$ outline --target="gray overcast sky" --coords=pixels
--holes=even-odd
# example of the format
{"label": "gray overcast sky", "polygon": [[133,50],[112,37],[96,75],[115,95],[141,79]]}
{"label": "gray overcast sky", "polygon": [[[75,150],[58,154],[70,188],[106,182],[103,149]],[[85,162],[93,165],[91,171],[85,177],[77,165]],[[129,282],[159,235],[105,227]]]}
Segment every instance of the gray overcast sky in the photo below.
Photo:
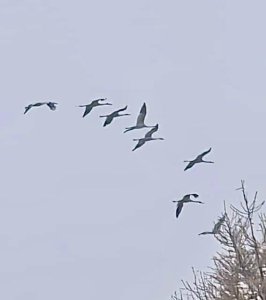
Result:
{"label": "gray overcast sky", "polygon": [[[257,189],[262,200],[266,194],[265,179],[265,142],[266,84],[265,1],[225,0],[203,0],[163,1],[154,0],[114,1],[18,0],[0,0],[0,91],[1,103],[0,118],[1,164],[0,239],[0,298],[7,300],[71,300],[76,299],[155,300],[168,299],[181,279],[191,279],[191,266],[202,269],[206,268],[217,247],[215,240],[210,237],[198,237],[197,233],[209,229],[223,208],[223,200],[237,204],[242,197],[236,190],[242,178],[246,180],[251,195]],[[124,128],[133,124],[144,100],[148,107],[147,124],[160,124],[157,136],[164,137],[165,141],[151,142],[134,152],[130,150],[136,145],[131,139],[141,137],[146,131],[123,133]],[[190,205],[184,208],[179,220],[175,219],[175,205],[170,201],[192,192],[198,193],[206,205]],[[126,105],[132,116],[121,118],[104,129],[98,115]],[[185,173],[183,160],[191,159],[211,146],[213,150],[207,158],[215,161],[214,165],[199,165]],[[88,103],[96,97],[107,97],[114,106],[97,108],[84,119],[80,118],[84,110],[74,106]],[[24,107],[31,102],[54,100],[60,104],[54,113],[43,107],[23,115]]]}

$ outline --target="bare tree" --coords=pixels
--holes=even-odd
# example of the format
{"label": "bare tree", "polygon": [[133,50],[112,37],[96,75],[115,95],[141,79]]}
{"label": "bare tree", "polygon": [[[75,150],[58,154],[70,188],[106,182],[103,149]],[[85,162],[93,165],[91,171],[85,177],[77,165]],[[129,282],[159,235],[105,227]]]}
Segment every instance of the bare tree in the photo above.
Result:
{"label": "bare tree", "polygon": [[[221,246],[221,251],[216,253],[213,259],[213,265],[208,272],[202,272],[192,269],[194,278],[193,282],[182,281],[182,287],[179,294],[176,292],[171,296],[171,300],[266,300],[266,215],[260,212],[264,202],[258,204],[257,197],[257,191],[252,201],[248,199],[243,180],[241,182],[241,190],[243,198],[239,208],[231,205],[228,213],[226,207],[224,208],[225,220],[218,232],[214,236]],[[257,219],[258,226],[256,230],[254,219]]]}

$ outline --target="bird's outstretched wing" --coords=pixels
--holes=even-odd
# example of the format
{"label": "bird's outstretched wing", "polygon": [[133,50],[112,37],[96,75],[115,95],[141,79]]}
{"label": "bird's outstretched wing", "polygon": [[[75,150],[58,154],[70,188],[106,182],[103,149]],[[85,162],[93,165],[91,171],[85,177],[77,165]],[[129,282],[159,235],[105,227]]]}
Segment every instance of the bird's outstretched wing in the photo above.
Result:
{"label": "bird's outstretched wing", "polygon": [[194,160],[190,162],[189,162],[187,166],[185,167],[184,171],[185,171],[193,167],[195,163],[195,160]]}
{"label": "bird's outstretched wing", "polygon": [[105,121],[103,125],[103,127],[104,127],[111,123],[114,117],[113,118],[113,114],[111,114],[107,116]]}
{"label": "bird's outstretched wing", "polygon": [[145,138],[151,138],[153,133],[156,133],[154,132],[158,131],[158,126],[160,125],[156,124],[154,127],[145,134]]}
{"label": "bird's outstretched wing", "polygon": [[195,193],[190,193],[192,194],[188,194],[184,195],[182,200],[186,199],[190,199],[190,196],[194,196],[192,197],[197,198],[199,197],[199,195]]}
{"label": "bird's outstretched wing", "polygon": [[198,198],[200,196],[198,194],[194,193],[190,195],[194,196],[192,197]]}
{"label": "bird's outstretched wing", "polygon": [[144,125],[144,122],[146,114],[146,104],[144,103],[141,109],[137,119],[137,124],[140,125]]}
{"label": "bird's outstretched wing", "polygon": [[85,110],[83,115],[83,119],[87,114],[89,114],[93,107],[91,104],[90,105],[86,105]]}
{"label": "bird's outstretched wing", "polygon": [[125,107],[115,111],[114,113],[116,114],[120,112],[124,111],[128,108],[127,107],[126,105]]}
{"label": "bird's outstretched wing", "polygon": [[198,156],[196,159],[198,158],[202,158],[210,152],[212,148],[209,148],[208,150],[204,152],[199,155]]}
{"label": "bird's outstretched wing", "polygon": [[54,111],[55,109],[56,111],[56,106],[58,103],[53,102],[49,102],[47,103],[46,103],[49,108]]}
{"label": "bird's outstretched wing", "polygon": [[37,107],[47,104],[46,102],[39,102],[31,105]]}
{"label": "bird's outstretched wing", "polygon": [[24,114],[25,114],[33,107],[38,107],[48,103],[44,102],[36,102],[38,103],[30,104],[27,106],[25,108]]}
{"label": "bird's outstretched wing", "polygon": [[146,139],[140,139],[137,144],[132,150],[133,151],[134,151],[144,145],[146,141],[144,140]]}
{"label": "bird's outstretched wing", "polygon": [[106,119],[103,126],[104,126],[104,127],[112,122],[115,117],[119,116],[119,112],[125,111],[127,108],[127,106],[124,106],[126,107],[117,110],[106,116]]}
{"label": "bird's outstretched wing", "polygon": [[184,202],[178,202],[177,208],[176,211],[176,217],[177,219],[180,214],[182,210],[184,204],[182,203]]}
{"label": "bird's outstretched wing", "polygon": [[41,106],[47,103],[45,102],[38,102],[30,105],[33,107],[36,107]]}
{"label": "bird's outstretched wing", "polygon": [[25,114],[32,108],[32,105],[29,105],[25,107],[24,115]]}

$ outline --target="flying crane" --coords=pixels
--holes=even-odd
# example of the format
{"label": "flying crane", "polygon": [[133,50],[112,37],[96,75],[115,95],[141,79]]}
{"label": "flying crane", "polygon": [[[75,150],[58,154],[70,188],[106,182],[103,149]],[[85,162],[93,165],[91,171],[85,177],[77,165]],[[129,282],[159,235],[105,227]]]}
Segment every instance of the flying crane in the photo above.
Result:
{"label": "flying crane", "polygon": [[200,163],[215,163],[212,161],[207,161],[203,160],[203,157],[208,154],[211,150],[213,148],[210,148],[210,149],[204,152],[199,155],[193,160],[192,161],[186,160],[183,162],[189,162],[189,163],[184,170],[185,171],[190,168],[192,168],[195,164]]}
{"label": "flying crane", "polygon": [[102,98],[100,99],[93,100],[90,104],[82,105],[77,106],[80,107],[85,107],[85,112],[84,110],[83,118],[88,114],[89,114],[94,107],[105,105],[113,105],[110,103],[100,103],[106,100],[108,98]]}
{"label": "flying crane", "polygon": [[184,203],[197,203],[204,204],[204,203],[200,201],[192,200],[191,197],[192,195],[194,198],[198,198],[199,196],[199,195],[194,193],[192,194],[188,194],[184,196],[181,200],[176,200],[172,202],[177,203],[176,216],[177,219],[180,214],[182,210]]}

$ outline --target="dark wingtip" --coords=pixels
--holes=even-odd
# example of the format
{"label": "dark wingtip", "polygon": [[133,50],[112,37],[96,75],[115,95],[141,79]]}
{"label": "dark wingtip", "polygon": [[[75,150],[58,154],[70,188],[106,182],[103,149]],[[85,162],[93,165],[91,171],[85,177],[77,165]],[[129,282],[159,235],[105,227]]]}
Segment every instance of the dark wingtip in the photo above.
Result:
{"label": "dark wingtip", "polygon": [[146,103],[144,102],[141,108],[142,111],[144,109],[146,112]]}

